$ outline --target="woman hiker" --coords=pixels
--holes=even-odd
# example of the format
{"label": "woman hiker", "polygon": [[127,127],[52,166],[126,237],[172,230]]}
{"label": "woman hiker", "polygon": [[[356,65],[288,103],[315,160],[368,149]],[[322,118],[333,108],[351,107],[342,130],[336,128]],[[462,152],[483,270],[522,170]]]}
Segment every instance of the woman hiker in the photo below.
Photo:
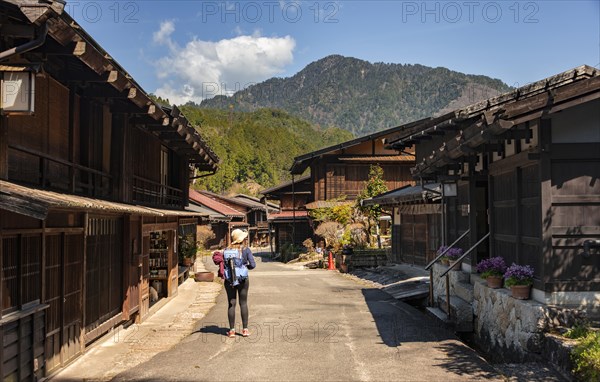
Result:
{"label": "woman hiker", "polygon": [[[247,302],[249,286],[249,277],[238,278],[235,286],[226,276],[225,267],[224,252],[214,252],[213,257],[214,264],[219,265],[218,277],[223,278],[228,300],[228,318],[230,330],[227,333],[230,338],[235,338],[235,312],[238,295],[243,325],[242,336],[249,337],[248,324],[248,306]],[[231,233],[231,248],[237,251],[236,257],[241,258],[241,266],[251,270],[257,266],[251,250],[246,246],[248,233],[240,229],[234,229]]]}

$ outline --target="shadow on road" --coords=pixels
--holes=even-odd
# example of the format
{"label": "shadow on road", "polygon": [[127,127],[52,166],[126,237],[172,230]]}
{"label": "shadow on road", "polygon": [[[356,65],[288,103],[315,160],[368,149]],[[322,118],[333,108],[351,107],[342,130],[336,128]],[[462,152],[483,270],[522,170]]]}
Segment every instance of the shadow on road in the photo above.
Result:
{"label": "shadow on road", "polygon": [[362,292],[368,307],[376,325],[378,332],[383,344],[392,347],[402,346],[403,343],[414,342],[434,342],[457,338],[439,322],[427,316],[412,306],[396,300],[388,294],[378,289],[363,289]]}
{"label": "shadow on road", "polygon": [[467,376],[471,378],[484,379],[492,379],[498,376],[497,372],[490,366],[482,361],[473,350],[461,344],[453,343],[443,343],[436,347],[447,355],[447,358],[436,360],[441,362],[436,365],[446,369],[458,375]]}
{"label": "shadow on road", "polygon": [[211,325],[207,326],[203,326],[198,330],[194,331],[194,333],[215,334],[225,336],[227,336],[229,328],[217,326],[218,325]]}

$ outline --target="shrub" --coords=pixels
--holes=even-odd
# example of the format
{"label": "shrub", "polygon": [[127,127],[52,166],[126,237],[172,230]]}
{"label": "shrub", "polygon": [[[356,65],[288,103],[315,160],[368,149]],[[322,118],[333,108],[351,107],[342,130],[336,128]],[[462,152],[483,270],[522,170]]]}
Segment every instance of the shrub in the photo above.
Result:
{"label": "shrub", "polygon": [[203,225],[197,227],[197,239],[198,245],[202,248],[207,249],[206,247],[206,243],[210,240],[215,238],[215,235],[212,229],[209,225]]}
{"label": "shrub", "polygon": [[588,335],[590,331],[590,328],[588,323],[579,323],[581,324],[576,324],[571,328],[564,334],[564,337],[572,339],[578,339],[582,337],[584,337]]}
{"label": "shrub", "polygon": [[531,266],[527,265],[519,265],[514,263],[509,267],[508,267],[503,277],[506,279],[506,286],[510,287],[516,285],[532,285],[533,283],[534,270]]}
{"label": "shrub", "polygon": [[324,222],[319,225],[315,231],[315,234],[325,239],[326,246],[336,249],[340,247],[343,233],[343,226],[336,222]]}
{"label": "shrub", "polygon": [[302,242],[303,245],[309,253],[311,253],[315,251],[314,244],[312,240],[313,239],[308,238]]}
{"label": "shrub", "polygon": [[581,338],[579,343],[573,350],[571,357],[574,364],[574,368],[573,371],[579,380],[586,381],[596,381],[600,380],[600,332],[594,331],[589,331],[585,336]]}
{"label": "shrub", "polygon": [[355,248],[363,248],[367,246],[368,242],[366,228],[363,224],[359,223],[350,224],[347,228],[347,232],[349,232],[350,240],[350,244]]}
{"label": "shrub", "polygon": [[503,276],[507,268],[504,258],[497,256],[499,257],[494,257],[482,260],[481,262],[477,264],[477,271],[482,274],[480,276],[484,279],[491,276]]}

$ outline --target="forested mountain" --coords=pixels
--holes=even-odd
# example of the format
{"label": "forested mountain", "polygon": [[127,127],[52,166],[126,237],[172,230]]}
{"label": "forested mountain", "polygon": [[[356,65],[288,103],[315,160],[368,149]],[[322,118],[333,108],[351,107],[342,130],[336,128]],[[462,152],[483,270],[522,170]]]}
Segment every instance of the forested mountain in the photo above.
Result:
{"label": "forested mountain", "polygon": [[236,111],[253,111],[264,107],[280,109],[321,126],[337,126],[360,136],[463,106],[511,90],[502,81],[484,76],[468,75],[440,67],[434,68],[419,65],[375,63],[337,55],[332,55],[312,63],[294,76],[287,78],[273,78],[237,92],[232,97],[220,96],[202,101],[200,107],[227,110],[232,107]]}
{"label": "forested mountain", "polygon": [[289,170],[294,157],[331,145],[352,139],[352,133],[338,128],[320,128],[298,118],[279,110],[265,108],[252,112],[241,112],[198,108],[193,105],[187,105],[180,108],[191,123],[197,127],[199,131],[219,157],[221,161],[218,171],[215,175],[199,179],[196,183],[197,187],[219,193],[232,193],[243,192],[251,195],[264,188],[275,185],[290,178]]}

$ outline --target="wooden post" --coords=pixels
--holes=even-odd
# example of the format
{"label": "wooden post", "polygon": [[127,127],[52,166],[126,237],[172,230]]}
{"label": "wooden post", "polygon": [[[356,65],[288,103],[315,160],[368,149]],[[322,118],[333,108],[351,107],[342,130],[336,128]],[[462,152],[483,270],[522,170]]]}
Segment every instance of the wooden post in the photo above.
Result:
{"label": "wooden post", "polygon": [[6,116],[0,115],[0,179],[8,180],[8,121]]}
{"label": "wooden post", "polygon": [[[553,251],[552,244],[552,230],[553,224],[552,220],[553,216],[552,209],[552,174],[551,151],[552,142],[551,131],[551,119],[541,119],[537,127],[538,128],[540,159],[541,202],[541,220],[539,223],[541,226],[542,244],[540,254],[543,258],[543,264],[549,264],[546,259],[550,260]],[[540,276],[542,283],[541,287],[545,290],[545,283],[549,280],[551,275],[547,275],[544,267],[540,272]]]}
{"label": "wooden post", "polygon": [[[69,138],[68,136],[69,144],[69,149],[68,156],[69,162],[74,163],[75,161],[75,134],[74,130],[75,126],[75,88],[73,85],[69,87]],[[69,166],[69,181],[68,181],[70,193],[75,193],[75,170],[73,166]]]}
{"label": "wooden post", "polygon": [[84,213],[83,218],[83,249],[82,254],[83,258],[82,271],[82,285],[80,297],[81,310],[82,314],[82,320],[80,336],[80,344],[82,354],[85,350],[86,343],[85,338],[86,308],[86,297],[85,299],[87,284],[86,280],[87,260],[87,243],[88,231],[89,217],[88,213]]}

